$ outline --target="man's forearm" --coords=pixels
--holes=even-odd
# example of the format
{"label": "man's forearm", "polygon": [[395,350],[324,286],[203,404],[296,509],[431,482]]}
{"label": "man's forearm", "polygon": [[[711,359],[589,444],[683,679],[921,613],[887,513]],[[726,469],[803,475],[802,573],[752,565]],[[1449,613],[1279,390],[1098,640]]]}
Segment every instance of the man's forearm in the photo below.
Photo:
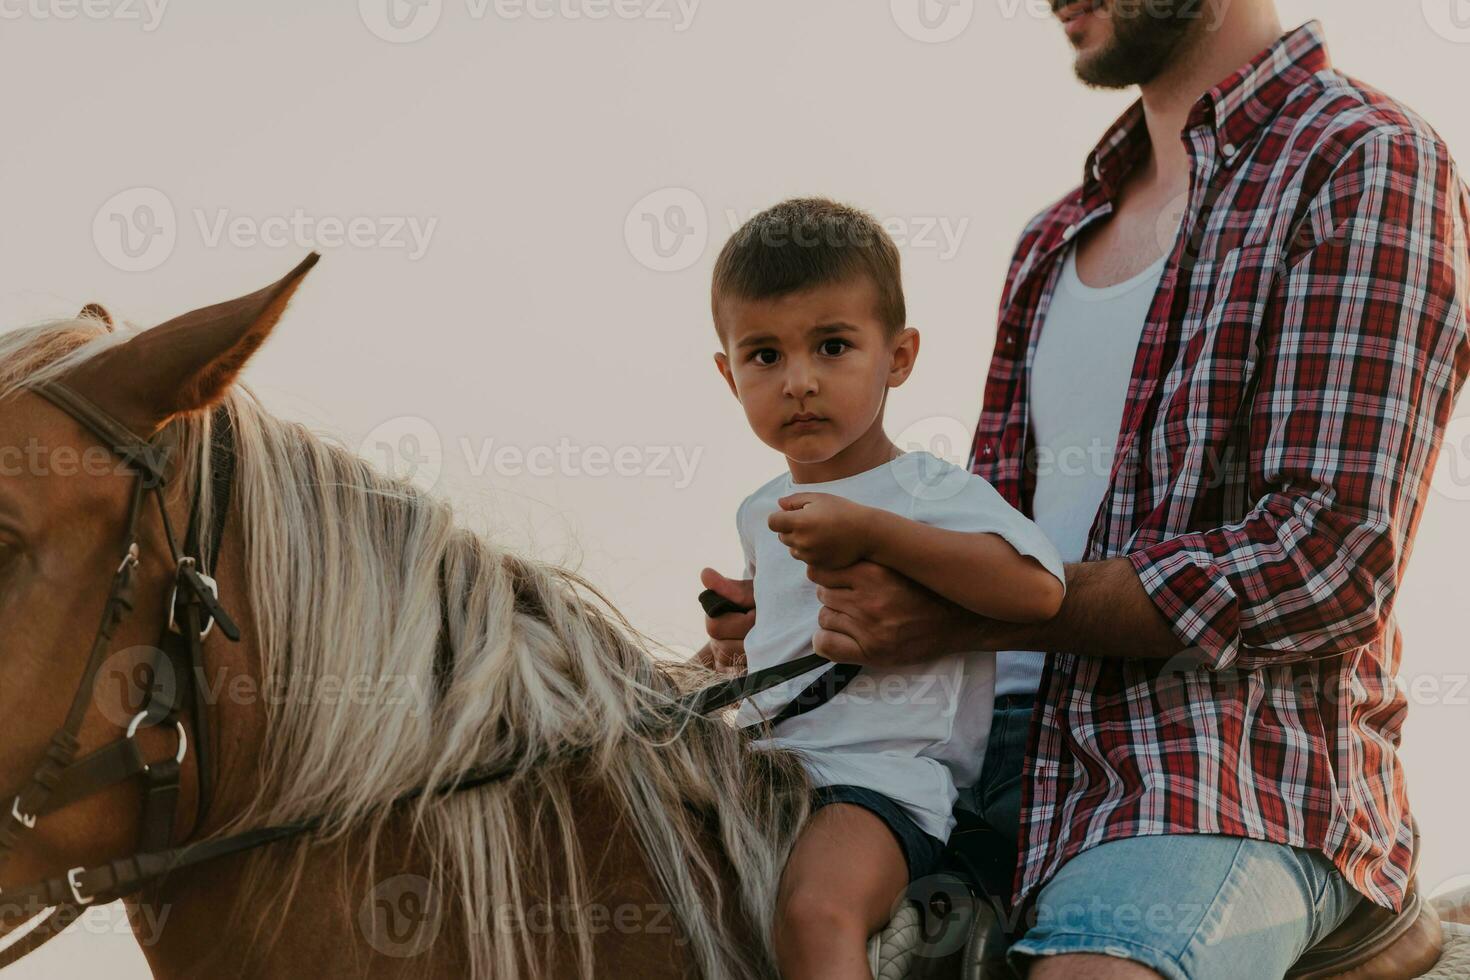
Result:
{"label": "man's forearm", "polygon": [[1032,624],[1007,623],[967,614],[970,636],[966,648],[1036,650],[1112,658],[1145,659],[1168,659],[1185,649],[1143,588],[1130,562],[1124,557],[1065,565],[1067,592],[1060,610],[1052,619]]}

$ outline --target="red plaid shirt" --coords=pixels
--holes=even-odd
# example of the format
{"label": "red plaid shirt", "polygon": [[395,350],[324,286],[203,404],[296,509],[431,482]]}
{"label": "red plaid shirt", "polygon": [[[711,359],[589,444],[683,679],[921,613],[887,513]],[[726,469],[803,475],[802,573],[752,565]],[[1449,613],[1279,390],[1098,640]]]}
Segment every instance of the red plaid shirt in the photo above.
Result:
{"label": "red plaid shirt", "polygon": [[[1050,655],[1029,742],[1016,899],[1024,902],[1072,856],[1105,840],[1168,833],[1224,833],[1322,850],[1358,890],[1381,905],[1398,908],[1406,892],[1413,840],[1403,772],[1396,751],[1407,702],[1395,682],[1401,644],[1393,608],[1442,436],[1470,364],[1468,329],[1470,196],[1438,135],[1407,109],[1331,68],[1318,23],[1296,29],[1198,101],[1182,134],[1192,161],[1190,201],[1139,342],[1108,489],[1093,523],[1085,561],[1126,555],[1187,653],[1166,662]],[[1088,158],[1083,184],[1032,220],[1023,234],[1008,275],[971,466],[1028,516],[1035,484],[1034,443],[1028,417],[1028,370],[1067,247],[1082,229],[1106,219],[1125,177],[1149,152],[1141,105],[1134,104]]]}

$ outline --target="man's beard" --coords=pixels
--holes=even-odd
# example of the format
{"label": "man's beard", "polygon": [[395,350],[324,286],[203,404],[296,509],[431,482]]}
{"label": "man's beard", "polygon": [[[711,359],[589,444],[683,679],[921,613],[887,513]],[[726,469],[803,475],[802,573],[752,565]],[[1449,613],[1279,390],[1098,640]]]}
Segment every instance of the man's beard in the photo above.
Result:
{"label": "man's beard", "polygon": [[1113,39],[1095,54],[1079,58],[1075,67],[1077,77],[1087,85],[1099,88],[1116,89],[1145,84],[1154,80],[1188,47],[1189,43],[1203,28],[1206,13],[1204,0],[1101,0],[1100,7],[1113,24]]}

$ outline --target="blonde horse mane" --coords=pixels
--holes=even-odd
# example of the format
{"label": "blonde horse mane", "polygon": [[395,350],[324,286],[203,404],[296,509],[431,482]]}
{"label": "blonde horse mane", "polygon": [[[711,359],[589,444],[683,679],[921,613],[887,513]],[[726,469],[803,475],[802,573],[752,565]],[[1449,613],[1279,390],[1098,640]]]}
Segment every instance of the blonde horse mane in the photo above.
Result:
{"label": "blonde horse mane", "polygon": [[[669,697],[689,684],[688,667],[655,659],[648,643],[591,585],[573,572],[502,550],[457,525],[450,505],[380,473],[352,452],[267,413],[246,388],[236,386],[225,399],[238,447],[235,483],[264,689],[269,726],[259,767],[261,794],[230,830],[328,817],[317,841],[364,833],[376,846],[405,793],[448,784],[475,767],[508,765],[514,772],[504,783],[447,798],[424,797],[412,806],[414,844],[430,856],[432,893],[454,897],[474,977],[535,978],[552,941],[539,951],[526,928],[500,934],[491,926],[505,909],[522,909],[555,874],[571,910],[574,935],[554,937],[563,951],[574,944],[579,975],[592,976],[592,930],[582,916],[590,899],[571,800],[574,781],[591,778],[625,816],[701,977],[750,978],[774,974],[769,919],[785,857],[806,811],[805,778],[797,761],[784,753],[752,752],[724,721],[672,717]],[[68,370],[125,338],[90,318],[49,323],[0,335],[0,398]],[[202,519],[209,520],[210,412],[175,418],[168,427],[191,485],[202,486]],[[706,849],[711,827],[738,876],[733,895]],[[454,667],[447,677],[435,673],[445,611]],[[661,730],[639,722],[660,714],[671,723]],[[743,920],[760,940],[751,949]]]}

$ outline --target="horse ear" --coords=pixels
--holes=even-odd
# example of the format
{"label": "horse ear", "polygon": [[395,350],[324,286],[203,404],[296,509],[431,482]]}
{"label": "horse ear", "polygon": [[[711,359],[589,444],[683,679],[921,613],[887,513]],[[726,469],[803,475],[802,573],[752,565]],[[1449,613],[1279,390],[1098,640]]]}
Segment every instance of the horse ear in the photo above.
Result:
{"label": "horse ear", "polygon": [[88,303],[78,314],[78,319],[90,319],[98,321],[106,326],[109,332],[115,330],[115,323],[110,313],[102,305],[95,303]]}
{"label": "horse ear", "polygon": [[64,380],[141,436],[149,436],[176,415],[208,408],[222,399],[245,365],[270,334],[305,275],[320,257],[314,251],[283,279],[249,295],[187,313],[148,330],[81,365]]}

